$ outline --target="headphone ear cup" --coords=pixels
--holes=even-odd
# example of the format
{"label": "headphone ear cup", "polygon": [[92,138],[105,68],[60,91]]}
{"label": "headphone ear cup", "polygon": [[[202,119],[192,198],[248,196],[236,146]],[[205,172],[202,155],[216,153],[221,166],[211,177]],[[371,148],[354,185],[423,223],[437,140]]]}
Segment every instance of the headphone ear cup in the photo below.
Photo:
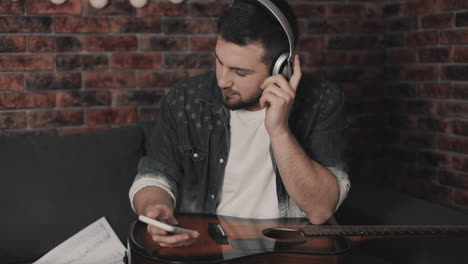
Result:
{"label": "headphone ear cup", "polygon": [[272,74],[272,75],[281,74],[288,80],[289,80],[292,74],[292,69],[288,63],[289,53],[285,52],[280,55],[273,65]]}

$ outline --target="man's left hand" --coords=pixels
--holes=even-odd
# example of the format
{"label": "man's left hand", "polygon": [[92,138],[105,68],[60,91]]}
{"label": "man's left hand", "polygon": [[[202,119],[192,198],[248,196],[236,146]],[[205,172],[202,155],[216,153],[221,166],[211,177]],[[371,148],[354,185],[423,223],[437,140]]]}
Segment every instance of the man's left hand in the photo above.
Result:
{"label": "man's left hand", "polygon": [[299,56],[295,54],[294,68],[294,72],[289,82],[280,74],[274,75],[267,78],[265,80],[260,87],[263,91],[260,101],[260,105],[263,109],[265,107],[267,108],[266,112],[265,123],[266,128],[271,138],[289,131],[288,123],[290,111],[291,111],[296,93],[297,87],[302,76],[300,65]]}

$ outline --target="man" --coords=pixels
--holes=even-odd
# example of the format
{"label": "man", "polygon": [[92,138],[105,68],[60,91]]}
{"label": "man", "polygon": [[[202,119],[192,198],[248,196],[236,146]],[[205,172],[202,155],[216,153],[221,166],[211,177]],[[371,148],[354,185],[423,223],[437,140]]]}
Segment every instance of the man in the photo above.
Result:
{"label": "man", "polygon": [[[268,218],[305,216],[314,224],[321,224],[330,218],[346,196],[350,187],[343,161],[343,132],[346,125],[343,109],[344,100],[341,90],[332,84],[302,76],[299,58],[294,57],[294,73],[289,80],[278,74],[270,76],[272,64],[278,55],[290,48],[284,30],[268,10],[253,1],[239,0],[222,14],[218,23],[218,38],[215,49],[216,71],[181,81],[172,89],[163,102],[148,155],[140,161],[138,174],[130,191],[130,199],[135,212],[171,224],[177,224],[174,212],[197,212],[253,218]],[[187,234],[170,234],[156,227],[148,226],[148,231],[161,246],[174,247],[189,245],[199,236],[198,232]],[[273,1],[287,18],[297,40],[298,33],[296,18],[288,4],[283,0]]]}

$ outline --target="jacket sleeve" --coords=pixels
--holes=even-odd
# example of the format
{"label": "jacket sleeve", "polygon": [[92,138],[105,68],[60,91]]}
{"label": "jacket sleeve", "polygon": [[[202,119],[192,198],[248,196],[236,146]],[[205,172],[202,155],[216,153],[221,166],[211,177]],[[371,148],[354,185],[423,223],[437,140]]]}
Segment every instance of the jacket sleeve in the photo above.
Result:
{"label": "jacket sleeve", "polygon": [[[184,173],[180,161],[180,157],[178,137],[179,134],[176,123],[177,114],[175,112],[174,108],[176,104],[177,96],[176,86],[163,100],[160,108],[159,117],[151,134],[148,139],[150,141],[148,145],[147,154],[141,158],[138,167],[138,171],[133,186],[138,186],[142,188],[149,185],[143,184],[135,184],[140,182],[153,183],[159,183],[150,186],[157,186],[167,190],[173,198],[177,197],[178,183]],[[130,192],[134,195],[137,191],[134,187]],[[130,197],[131,201],[134,198]]]}
{"label": "jacket sleeve", "polygon": [[346,142],[345,135],[346,129],[348,125],[345,114],[345,104],[344,95],[341,89],[337,86],[328,82],[321,83],[323,88],[321,92],[318,111],[316,114],[316,120],[308,135],[305,150],[309,156],[322,165],[326,167],[333,167],[342,170],[347,171],[347,168],[344,155]]}

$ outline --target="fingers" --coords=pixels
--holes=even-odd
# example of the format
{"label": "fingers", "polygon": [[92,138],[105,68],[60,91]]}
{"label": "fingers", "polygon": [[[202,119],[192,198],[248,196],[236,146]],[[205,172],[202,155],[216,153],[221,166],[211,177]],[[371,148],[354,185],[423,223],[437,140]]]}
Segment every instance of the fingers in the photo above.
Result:
{"label": "fingers", "polygon": [[296,54],[294,60],[294,71],[289,82],[293,90],[297,90],[302,74],[301,68],[299,55]]}
{"label": "fingers", "polygon": [[152,238],[155,242],[159,243],[160,246],[167,247],[180,247],[189,245],[195,241],[199,236],[199,233],[196,231],[190,234],[179,234],[157,235],[153,235]]}
{"label": "fingers", "polygon": [[[147,225],[147,231],[151,236],[153,240],[159,244],[164,247],[177,247],[186,246],[192,243],[199,237],[199,233],[196,231],[189,234],[186,233],[182,234],[177,234],[171,233],[159,228],[152,225]],[[144,212],[146,216],[166,223],[172,225],[178,224],[178,223],[173,214],[172,209],[167,206],[163,204],[156,204],[146,208]]]}

